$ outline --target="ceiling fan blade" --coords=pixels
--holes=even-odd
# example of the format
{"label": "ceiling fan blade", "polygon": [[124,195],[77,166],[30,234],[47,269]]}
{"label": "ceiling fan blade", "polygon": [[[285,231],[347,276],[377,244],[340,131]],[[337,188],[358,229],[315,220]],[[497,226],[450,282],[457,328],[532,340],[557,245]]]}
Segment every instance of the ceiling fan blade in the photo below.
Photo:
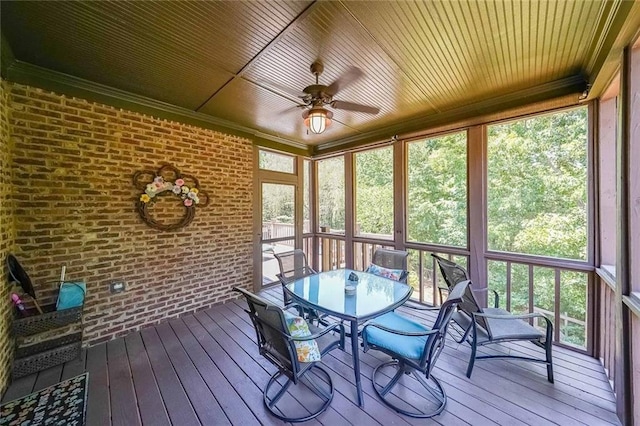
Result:
{"label": "ceiling fan blade", "polygon": [[344,88],[358,79],[365,74],[357,67],[351,66],[345,73],[327,87],[327,91],[330,95],[334,95]]}
{"label": "ceiling fan blade", "polygon": [[336,109],[354,111],[372,114],[378,114],[380,110],[379,108],[365,105],[358,104],[350,102],[340,101],[332,101],[331,106]]}

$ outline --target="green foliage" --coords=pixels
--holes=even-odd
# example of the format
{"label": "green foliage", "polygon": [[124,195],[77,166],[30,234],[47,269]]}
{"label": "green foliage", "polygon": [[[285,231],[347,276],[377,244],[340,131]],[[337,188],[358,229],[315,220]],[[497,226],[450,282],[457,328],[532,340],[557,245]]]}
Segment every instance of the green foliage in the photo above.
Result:
{"label": "green foliage", "polygon": [[381,234],[393,236],[393,147],[386,147],[355,154],[356,190],[355,204],[356,208],[356,222],[360,233]]}
{"label": "green foliage", "polygon": [[551,114],[489,127],[488,158],[488,235],[489,249],[494,250],[575,259],[586,259],[587,223],[587,109],[583,107],[565,112]]}
{"label": "green foliage", "polygon": [[331,230],[345,230],[345,204],[344,157],[341,156],[317,161],[318,178],[318,193],[319,227],[330,227]]}
{"label": "green foliage", "polygon": [[467,152],[466,131],[423,141],[411,142],[408,147],[408,185],[407,216],[408,238],[412,241],[467,247]]}
{"label": "green foliage", "polygon": [[268,222],[273,221],[281,223],[293,223],[294,213],[294,186],[290,185],[262,183],[262,222]]}
{"label": "green foliage", "polygon": [[259,150],[259,167],[260,169],[284,172],[287,173],[294,173],[294,168],[295,158],[289,155],[286,155],[264,150]]}

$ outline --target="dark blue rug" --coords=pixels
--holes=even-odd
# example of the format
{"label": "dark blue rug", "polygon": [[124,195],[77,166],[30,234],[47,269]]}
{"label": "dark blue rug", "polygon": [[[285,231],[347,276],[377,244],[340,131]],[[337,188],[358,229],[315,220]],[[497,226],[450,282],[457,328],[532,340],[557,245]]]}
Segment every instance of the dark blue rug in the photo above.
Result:
{"label": "dark blue rug", "polygon": [[25,426],[48,425],[80,426],[85,425],[88,372],[61,382],[24,397],[0,405],[0,426]]}

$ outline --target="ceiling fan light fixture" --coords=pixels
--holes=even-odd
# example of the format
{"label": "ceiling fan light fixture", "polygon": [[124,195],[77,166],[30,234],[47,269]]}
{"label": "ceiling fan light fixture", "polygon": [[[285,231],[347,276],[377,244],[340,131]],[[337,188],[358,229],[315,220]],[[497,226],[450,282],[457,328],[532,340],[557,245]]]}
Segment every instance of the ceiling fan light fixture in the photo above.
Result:
{"label": "ceiling fan light fixture", "polygon": [[309,110],[303,113],[303,117],[306,125],[312,133],[317,134],[323,133],[330,124],[333,113],[321,107],[314,107]]}

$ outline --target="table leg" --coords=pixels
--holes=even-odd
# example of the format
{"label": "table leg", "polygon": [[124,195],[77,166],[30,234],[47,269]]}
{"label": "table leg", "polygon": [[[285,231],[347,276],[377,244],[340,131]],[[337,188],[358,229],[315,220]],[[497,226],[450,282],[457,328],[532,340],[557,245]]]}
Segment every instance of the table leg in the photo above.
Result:
{"label": "table leg", "polygon": [[352,350],[353,366],[355,374],[355,380],[357,392],[358,404],[362,408],[364,404],[363,395],[361,384],[360,371],[359,352],[358,329],[358,325],[357,321],[351,321],[351,334]]}

